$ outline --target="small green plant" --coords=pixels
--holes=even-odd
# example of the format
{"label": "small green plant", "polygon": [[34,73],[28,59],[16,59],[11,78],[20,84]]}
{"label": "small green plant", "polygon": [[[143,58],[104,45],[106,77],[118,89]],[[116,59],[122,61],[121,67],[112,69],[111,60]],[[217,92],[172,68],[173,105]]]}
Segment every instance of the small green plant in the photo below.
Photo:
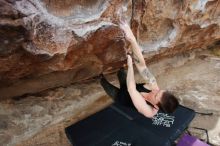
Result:
{"label": "small green plant", "polygon": [[220,46],[217,46],[213,48],[212,47],[211,51],[214,55],[219,56],[220,56]]}

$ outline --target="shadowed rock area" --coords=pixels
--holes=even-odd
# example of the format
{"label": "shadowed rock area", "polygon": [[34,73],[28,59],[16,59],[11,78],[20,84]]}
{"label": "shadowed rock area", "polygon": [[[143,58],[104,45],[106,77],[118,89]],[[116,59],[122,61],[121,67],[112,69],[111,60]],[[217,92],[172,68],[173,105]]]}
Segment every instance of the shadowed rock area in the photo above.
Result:
{"label": "shadowed rock area", "polygon": [[167,56],[174,56],[175,54],[194,49],[206,48],[220,41],[220,12],[218,0],[196,0],[192,1],[170,0],[153,1],[145,0],[92,0],[88,1],[84,0],[79,1],[74,0],[0,0],[0,91],[1,99],[10,97],[19,96],[30,93],[34,93],[55,87],[64,86],[87,79],[89,79],[103,72],[107,73],[115,71],[125,63],[125,50],[128,46],[124,40],[123,34],[118,25],[120,19],[126,20],[130,25],[139,43],[143,48],[147,62],[155,61]]}

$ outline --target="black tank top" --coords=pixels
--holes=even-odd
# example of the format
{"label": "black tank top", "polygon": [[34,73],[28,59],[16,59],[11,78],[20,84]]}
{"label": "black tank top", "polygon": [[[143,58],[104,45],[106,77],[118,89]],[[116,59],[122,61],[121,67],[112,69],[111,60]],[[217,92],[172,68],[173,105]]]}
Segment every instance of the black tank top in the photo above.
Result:
{"label": "black tank top", "polygon": [[[124,105],[125,106],[133,107],[134,109],[134,106],[129,93],[127,89],[127,86],[125,85],[121,87],[120,88],[119,92],[115,101],[119,103],[120,104]],[[136,90],[140,92],[144,92],[148,93],[152,91],[150,90],[149,90],[144,87],[144,83],[139,83],[141,84],[136,84]],[[153,108],[152,104],[146,101],[146,103],[152,106]]]}

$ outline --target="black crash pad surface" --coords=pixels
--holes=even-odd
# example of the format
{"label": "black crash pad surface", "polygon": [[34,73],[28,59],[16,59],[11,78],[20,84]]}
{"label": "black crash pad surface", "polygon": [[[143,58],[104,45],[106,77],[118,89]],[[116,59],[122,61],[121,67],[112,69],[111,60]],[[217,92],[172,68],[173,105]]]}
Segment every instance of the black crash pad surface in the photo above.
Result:
{"label": "black crash pad surface", "polygon": [[170,114],[163,113],[159,111],[159,112],[153,119],[149,119],[142,116],[139,117],[134,120],[134,121],[140,125],[141,125],[157,135],[168,139],[171,141],[175,141],[179,136],[188,126],[190,122],[191,122],[195,115],[195,112],[192,110],[188,108],[184,107],[180,105],[174,113]]}
{"label": "black crash pad surface", "polygon": [[99,112],[89,117],[70,126],[65,129],[67,137],[74,146],[170,146],[175,139],[179,136],[191,121],[196,113],[193,110],[180,106],[178,108],[173,114],[169,115],[159,112],[157,116],[152,119],[147,118],[137,112],[136,110],[121,106],[115,103]]}

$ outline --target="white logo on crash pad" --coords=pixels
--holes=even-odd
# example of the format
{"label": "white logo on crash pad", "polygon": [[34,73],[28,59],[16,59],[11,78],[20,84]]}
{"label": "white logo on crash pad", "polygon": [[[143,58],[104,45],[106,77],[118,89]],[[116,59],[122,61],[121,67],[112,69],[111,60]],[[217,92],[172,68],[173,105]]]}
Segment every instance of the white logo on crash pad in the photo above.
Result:
{"label": "white logo on crash pad", "polygon": [[175,117],[173,116],[169,116],[168,114],[164,113],[157,113],[152,119],[153,123],[151,124],[155,125],[167,127],[171,127],[174,123]]}
{"label": "white logo on crash pad", "polygon": [[112,145],[113,146],[131,146],[131,144],[129,143],[119,141],[115,141]]}

